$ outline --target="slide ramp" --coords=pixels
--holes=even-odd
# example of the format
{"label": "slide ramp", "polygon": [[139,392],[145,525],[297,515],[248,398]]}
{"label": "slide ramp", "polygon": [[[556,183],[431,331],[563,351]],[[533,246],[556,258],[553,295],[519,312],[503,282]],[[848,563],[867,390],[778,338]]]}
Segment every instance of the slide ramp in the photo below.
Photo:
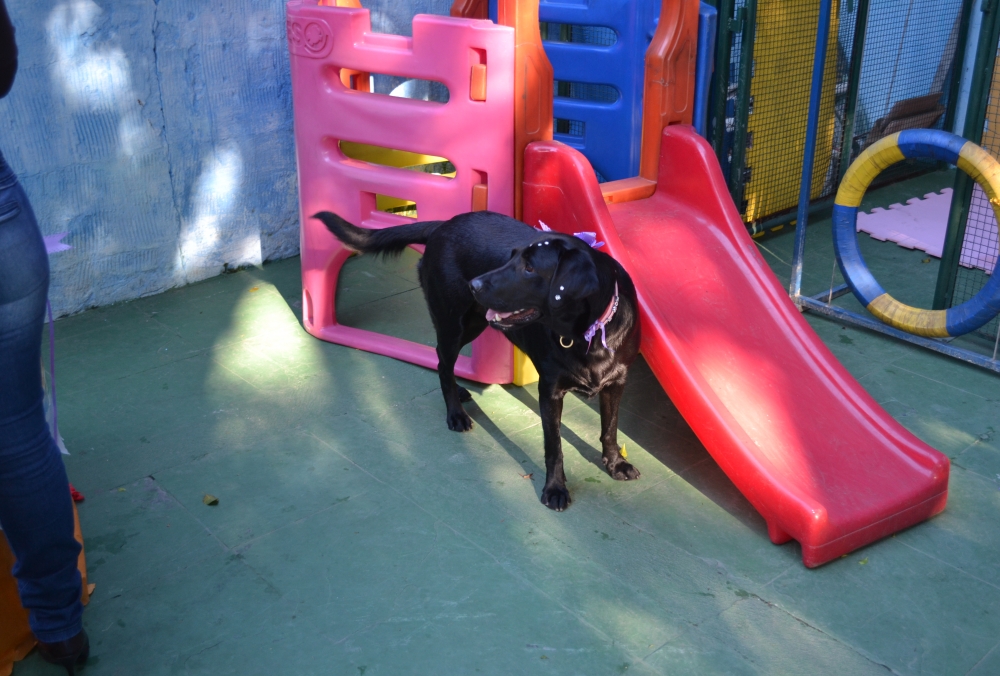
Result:
{"label": "slide ramp", "polygon": [[809,326],[753,244],[731,200],[712,150],[689,126],[676,125],[663,129],[658,180],[650,197],[607,205],[586,158],[567,146],[553,142],[535,142],[526,151],[524,220],[532,225],[541,221],[561,232],[595,231],[632,277],[639,295],[643,354],[665,391],[718,464],[766,520],[770,538],[776,544],[798,540],[806,567],[815,567],[938,513],[946,506],[950,462],[947,457],[919,440],[884,411],[838,361]]}

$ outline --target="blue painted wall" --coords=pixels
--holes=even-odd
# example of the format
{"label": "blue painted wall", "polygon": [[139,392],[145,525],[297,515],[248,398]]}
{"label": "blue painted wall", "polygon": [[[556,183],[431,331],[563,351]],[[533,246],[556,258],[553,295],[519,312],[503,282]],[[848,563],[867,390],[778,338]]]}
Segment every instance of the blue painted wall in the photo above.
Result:
{"label": "blue painted wall", "polygon": [[[0,148],[21,179],[45,234],[67,231],[72,250],[53,256],[51,298],[57,315],[147,295],[216,275],[224,270],[298,254],[298,218],[291,94],[282,0],[169,0],[6,0],[19,37],[20,69],[11,94],[0,102]],[[440,0],[394,1],[369,2],[375,31],[409,34],[411,15],[419,11],[446,14],[451,3]]]}

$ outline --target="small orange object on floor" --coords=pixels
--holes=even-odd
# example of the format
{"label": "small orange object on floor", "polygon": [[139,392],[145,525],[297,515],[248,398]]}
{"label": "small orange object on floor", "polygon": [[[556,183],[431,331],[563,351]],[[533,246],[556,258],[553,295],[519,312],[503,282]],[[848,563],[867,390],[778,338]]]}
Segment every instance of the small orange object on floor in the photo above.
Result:
{"label": "small orange object on floor", "polygon": [[[36,643],[28,622],[28,611],[22,608],[15,579],[12,574],[15,559],[4,536],[0,536],[0,676],[8,676],[12,673],[13,663],[22,659],[32,650]],[[78,565],[82,578],[82,600],[85,606],[89,601],[88,584],[84,551],[80,552]],[[76,505],[74,503],[75,538],[83,545],[83,540]]]}

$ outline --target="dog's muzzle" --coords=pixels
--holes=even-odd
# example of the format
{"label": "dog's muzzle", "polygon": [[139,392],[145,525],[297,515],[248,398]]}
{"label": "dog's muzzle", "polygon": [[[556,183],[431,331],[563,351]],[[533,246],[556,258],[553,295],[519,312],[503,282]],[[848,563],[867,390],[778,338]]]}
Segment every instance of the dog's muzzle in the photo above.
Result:
{"label": "dog's muzzle", "polygon": [[518,325],[529,323],[537,318],[540,314],[538,310],[533,308],[527,308],[509,312],[501,312],[491,309],[487,310],[486,318],[489,323],[499,328],[511,328]]}

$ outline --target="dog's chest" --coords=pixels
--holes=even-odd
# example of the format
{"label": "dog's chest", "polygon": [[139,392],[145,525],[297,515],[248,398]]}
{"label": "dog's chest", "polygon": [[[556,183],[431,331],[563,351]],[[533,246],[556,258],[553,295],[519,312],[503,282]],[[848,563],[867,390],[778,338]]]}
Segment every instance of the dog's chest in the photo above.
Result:
{"label": "dog's chest", "polygon": [[593,397],[611,381],[616,379],[617,372],[614,361],[610,359],[604,362],[579,362],[573,365],[562,373],[560,378],[562,389],[570,390],[586,397]]}

